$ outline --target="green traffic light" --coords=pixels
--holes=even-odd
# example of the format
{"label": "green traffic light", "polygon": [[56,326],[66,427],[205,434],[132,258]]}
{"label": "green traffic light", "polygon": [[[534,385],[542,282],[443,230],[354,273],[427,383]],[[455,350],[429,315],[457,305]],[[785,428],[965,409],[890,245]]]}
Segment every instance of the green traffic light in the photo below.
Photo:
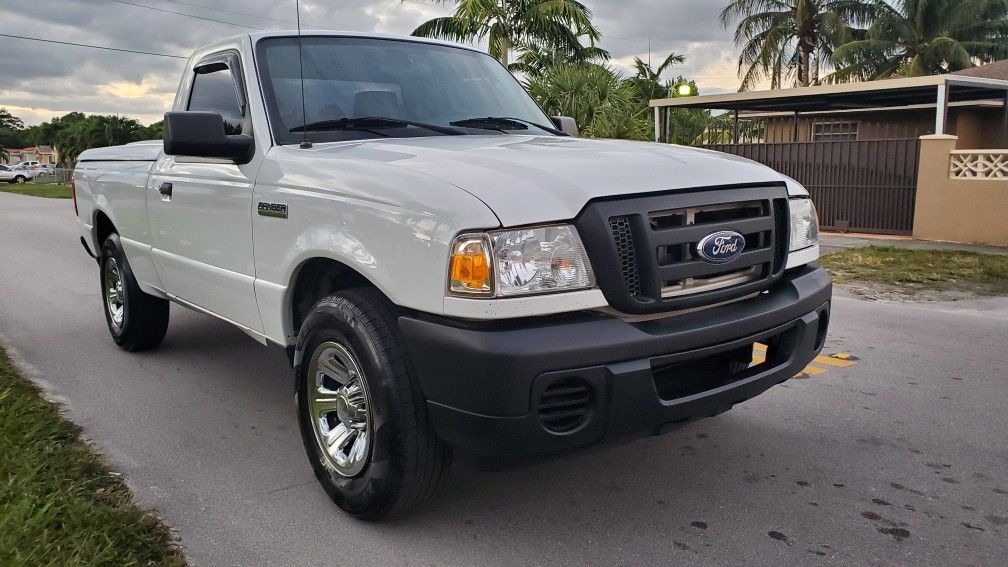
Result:
{"label": "green traffic light", "polygon": [[677,96],[681,97],[694,96],[695,94],[694,89],[692,85],[688,83],[682,83],[675,86],[675,92]]}

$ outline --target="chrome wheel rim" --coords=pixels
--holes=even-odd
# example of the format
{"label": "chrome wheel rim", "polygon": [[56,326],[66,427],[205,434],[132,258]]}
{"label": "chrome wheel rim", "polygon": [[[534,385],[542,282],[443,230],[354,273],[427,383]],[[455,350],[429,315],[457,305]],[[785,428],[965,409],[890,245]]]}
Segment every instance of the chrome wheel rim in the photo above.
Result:
{"label": "chrome wheel rim", "polygon": [[337,342],[325,342],[316,349],[309,367],[308,409],[314,433],[326,467],[342,476],[353,477],[360,473],[369,462],[371,450],[372,422],[365,378],[355,357],[349,349]]}
{"label": "chrome wheel rim", "polygon": [[124,322],[125,302],[125,297],[120,269],[115,258],[108,258],[105,263],[103,278],[106,306],[112,323],[117,330],[122,328]]}

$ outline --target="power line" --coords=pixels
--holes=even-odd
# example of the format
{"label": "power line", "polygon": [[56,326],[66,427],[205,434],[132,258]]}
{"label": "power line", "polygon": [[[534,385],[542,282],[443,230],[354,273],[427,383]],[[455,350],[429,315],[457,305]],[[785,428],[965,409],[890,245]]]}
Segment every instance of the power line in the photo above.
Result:
{"label": "power line", "polygon": [[152,52],[110,47],[46,39],[40,38],[0,33],[0,37],[5,37],[26,40],[55,44],[104,50],[129,53],[180,59],[189,59],[185,56],[174,55]]}
{"label": "power line", "polygon": [[112,1],[124,4],[143,8],[155,11],[177,15],[196,19],[218,23],[240,27],[261,30],[265,30],[266,28],[248,25],[222,20],[204,17],[166,9],[154,7],[125,0],[112,0]]}
{"label": "power line", "polygon": [[215,11],[223,13],[227,13],[260,19],[284,23],[296,23],[295,21],[269,17],[253,14],[248,12],[244,12],[213,7],[195,3],[178,0],[166,0],[174,3]]}

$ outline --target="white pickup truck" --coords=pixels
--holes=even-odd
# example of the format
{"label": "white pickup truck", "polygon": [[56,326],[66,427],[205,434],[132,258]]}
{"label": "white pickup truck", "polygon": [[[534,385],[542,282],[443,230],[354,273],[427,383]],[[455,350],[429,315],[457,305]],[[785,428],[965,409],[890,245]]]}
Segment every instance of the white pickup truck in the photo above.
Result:
{"label": "white pickup truck", "polygon": [[[294,369],[298,418],[309,461],[323,487],[340,507],[359,518],[376,519],[409,509],[432,493],[454,450],[506,459],[546,454],[662,432],[684,422],[717,414],[795,375],[819,352],[826,337],[832,282],[819,266],[816,213],[803,186],[769,168],[730,155],[663,144],[578,139],[572,119],[547,117],[505,68],[480,50],[423,39],[366,34],[269,32],[231,38],[198,50],[187,64],[172,111],[165,115],[164,139],[82,152],[73,176],[82,243],[98,263],[106,320],[114,341],[127,352],[156,347],[165,338],[171,302],[223,319],[265,344],[286,346]],[[765,356],[752,357],[756,342],[767,345]]]}

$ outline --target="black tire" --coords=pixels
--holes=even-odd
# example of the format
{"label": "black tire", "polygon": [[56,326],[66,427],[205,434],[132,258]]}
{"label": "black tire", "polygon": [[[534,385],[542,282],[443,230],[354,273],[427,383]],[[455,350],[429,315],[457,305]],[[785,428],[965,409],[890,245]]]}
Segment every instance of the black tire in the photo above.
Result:
{"label": "black tire", "polygon": [[19,175],[14,178],[13,182],[19,184],[23,184],[27,181],[26,177]]}
{"label": "black tire", "polygon": [[[120,241],[118,234],[112,233],[103,243],[100,256],[100,280],[103,306],[109,330],[115,343],[124,350],[134,352],[153,348],[159,345],[165,336],[169,320],[169,301],[143,292],[134,277]],[[118,269],[121,285],[121,324],[117,324],[113,317],[109,299],[110,286],[106,285],[106,273],[112,261]]]}
{"label": "black tire", "polygon": [[[437,437],[428,422],[425,401],[415,378],[389,302],[376,289],[356,288],[338,292],[320,301],[304,321],[298,344],[303,346],[303,358],[295,368],[297,409],[304,446],[315,475],[331,498],[341,509],[360,519],[373,521],[404,513],[427,499],[433,494],[451,459],[450,450]],[[351,352],[364,376],[363,384],[369,409],[370,456],[363,469],[353,477],[340,474],[330,463],[317,436],[309,407],[310,389],[317,387],[316,378],[309,379],[309,368],[319,352],[335,342]]]}

